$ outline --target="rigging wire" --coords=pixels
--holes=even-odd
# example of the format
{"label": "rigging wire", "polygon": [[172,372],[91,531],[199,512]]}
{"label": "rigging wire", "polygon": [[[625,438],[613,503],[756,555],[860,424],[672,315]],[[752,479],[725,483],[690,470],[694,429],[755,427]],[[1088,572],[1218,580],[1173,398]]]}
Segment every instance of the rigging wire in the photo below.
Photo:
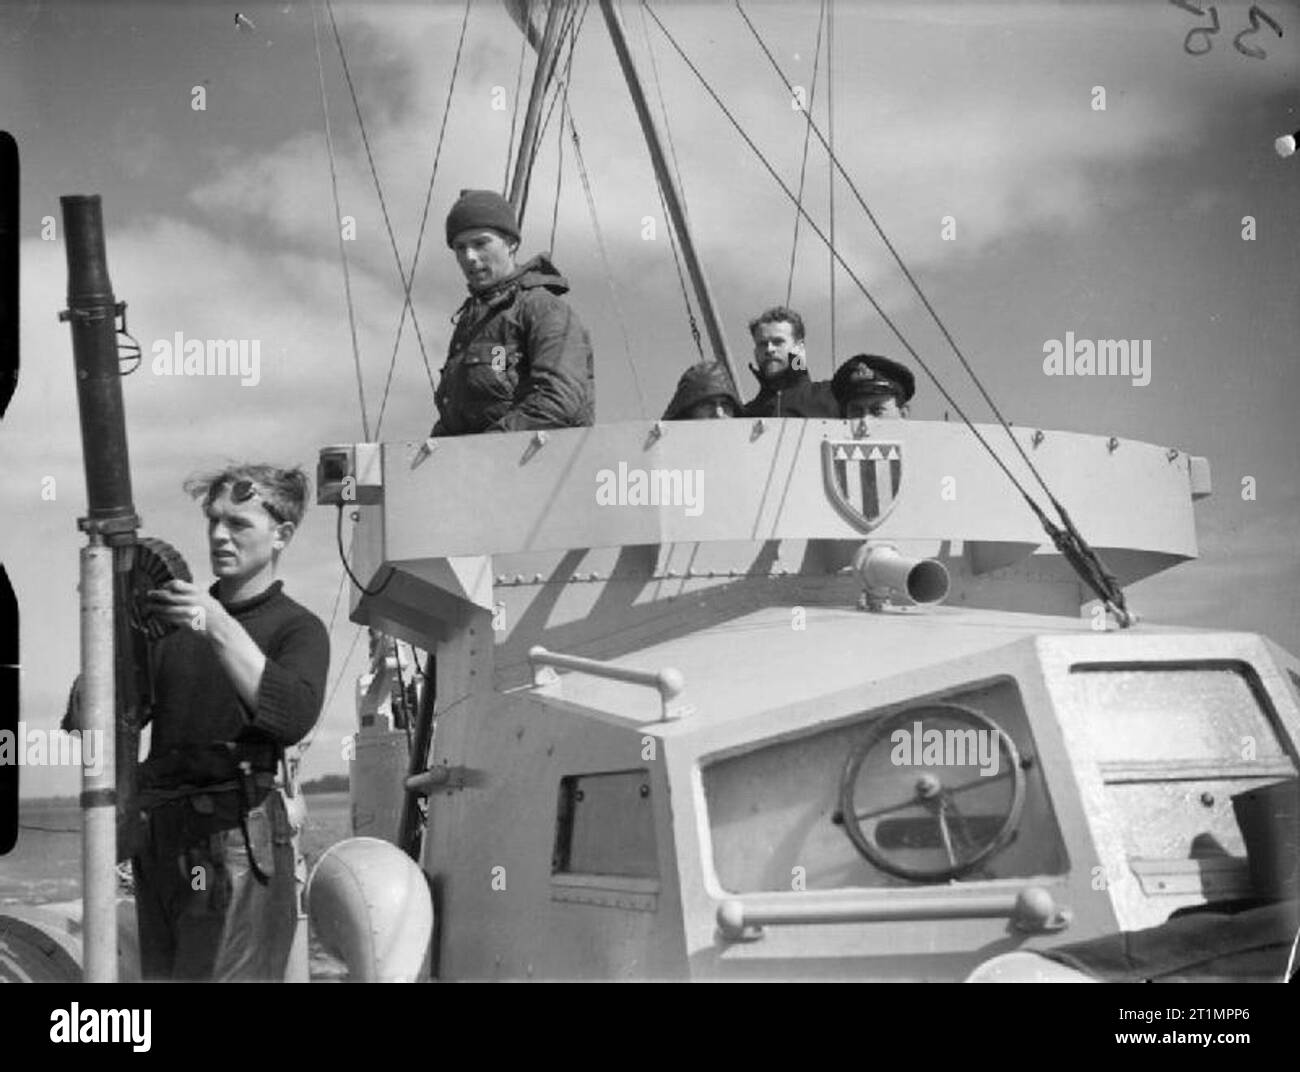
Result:
{"label": "rigging wire", "polygon": [[[830,139],[827,149],[829,158],[828,165],[834,162],[834,114],[833,69],[832,65],[834,34],[834,0],[827,0],[827,85],[826,89],[827,103],[827,120]],[[836,265],[832,256],[829,260],[830,354],[832,376],[837,366]],[[834,250],[836,235],[835,212],[835,174],[833,166],[828,166],[829,228],[830,246]],[[812,120],[810,114],[808,130],[812,128]]]}
{"label": "rigging wire", "polygon": [[[560,103],[561,117],[557,132],[557,174],[549,245],[548,249],[553,255],[558,222],[559,199],[562,186],[565,115],[568,110],[568,97],[572,68],[577,42],[590,0],[585,0],[580,17],[575,2],[566,13],[566,18],[561,28],[557,53],[565,48],[565,40],[567,36],[568,51],[563,67],[563,72],[558,79],[554,77],[555,66],[552,70],[552,79],[547,88],[554,87],[546,113],[540,125],[535,144],[540,145],[544,139],[557,104]],[[525,180],[524,199],[526,203],[531,181],[531,169]]]}
{"label": "rigging wire", "polygon": [[663,96],[658,65],[645,16],[645,2],[642,0],[639,9],[640,19],[650,61],[658,101],[663,118],[665,135],[668,145],[681,202],[681,210],[684,218],[689,224],[689,213],[686,201],[686,193],[676,152],[665,101]]}
{"label": "rigging wire", "polygon": [[[384,393],[376,425],[375,440],[379,439],[394,370],[408,310],[412,310],[411,293],[419,260],[428,219],[432,195],[437,173],[464,44],[472,0],[466,0],[459,36],[428,184],[415,248],[411,265],[409,281],[405,287],[405,295],[384,389]],[[426,357],[424,362],[431,389],[436,395],[436,389],[431,368]]]}
{"label": "rigging wire", "polygon": [[[901,344],[929,376],[940,392],[967,424],[971,423],[958,403],[952,397],[853,270],[829,242],[828,237],[801,205],[799,209],[809,226],[827,246],[897,338]],[[775,181],[791,201],[798,204],[794,194],[780,177],[762,152],[724,104],[696,66],[685,53],[648,3],[647,10],[678,54]],[[973,431],[1019,489],[1020,484],[991,449],[978,431],[971,425]]]}
{"label": "rigging wire", "polygon": [[567,84],[564,91],[564,98],[561,105],[561,118],[557,130],[557,161],[556,182],[548,250],[553,258],[555,249],[559,207],[561,198],[564,160],[564,134],[568,113]]}
{"label": "rigging wire", "polygon": [[[332,637],[337,614],[347,575],[341,574],[327,630],[327,637]],[[318,719],[306,736],[297,744],[299,766],[313,738],[321,720]],[[328,700],[321,708],[322,715],[328,705]],[[346,658],[344,664],[339,671],[340,676],[346,667]],[[336,677],[335,690],[338,679]],[[329,695],[333,696],[333,690]]]}
{"label": "rigging wire", "polygon": [[[571,28],[569,51],[564,66],[564,74],[557,82],[541,126],[538,140],[544,137],[558,100],[562,102],[560,126],[561,133],[567,120],[576,163],[606,282],[622,338],[624,354],[627,360],[638,402],[639,414],[644,417],[648,412],[635,361],[632,356],[630,339],[607,248],[600,223],[589,172],[582,153],[581,141],[568,99],[568,92],[576,46],[590,6],[590,0],[584,0],[580,14],[575,3],[568,12],[568,23]],[[553,212],[552,235],[552,253],[558,217],[558,195],[559,181],[557,175],[557,198]]]}
{"label": "rigging wire", "polygon": [[[1056,528],[981,433],[862,281],[830,242],[828,237],[800,205],[799,209],[808,222],[809,226],[828,247],[837,262],[867,299],[904,348],[923,370],[1024,499],[1063,555],[1123,625],[1131,624],[1131,618],[1125,606],[1123,594],[1105,568],[1086,547],[1063,508],[1052,498],[1066,527],[1065,534]],[[789,199],[797,204],[795,196],[770,163],[652,9],[647,4],[646,9],[677,53]]]}
{"label": "rigging wire", "polygon": [[[503,196],[508,198],[510,179],[513,161],[515,133],[518,119],[524,64],[529,33],[523,32],[520,44],[520,50],[517,67],[517,75],[510,131],[508,137],[507,156],[502,187]],[[524,0],[522,20],[525,25],[532,26],[532,0]],[[539,63],[541,58],[539,48]]]}
{"label": "rigging wire", "polygon": [[[695,317],[680,258],[675,230],[668,212],[662,188],[656,179],[656,188],[670,241],[670,245],[680,289],[686,309],[689,329],[700,361],[706,361],[702,347],[701,334]],[[738,390],[740,385],[732,384]]]}
{"label": "rigging wire", "polygon": [[583,156],[576,124],[570,111],[569,126],[577,165],[603,269],[603,275],[609,290],[616,320],[619,324],[635,391],[638,399],[640,417],[645,417],[648,411],[634,360],[632,356],[630,339],[622,306],[614,281],[614,275],[599,220],[589,175]]}
{"label": "rigging wire", "polygon": [[[670,240],[670,247],[687,317],[689,330],[700,362],[705,362],[700,330],[696,319],[682,265],[678,245],[678,240],[671,216],[668,211],[663,188],[656,173],[656,190],[661,207],[661,211]],[[671,130],[660,84],[658,68],[655,62],[648,27],[645,18],[645,6],[644,1],[640,6],[642,30],[647,50],[650,55],[654,80],[662,114],[666,137],[671,146]],[[685,194],[678,171],[677,179],[683,217],[687,217]],[[733,389],[739,391],[741,385],[733,383]],[[674,169],[677,161],[674,154]]]}
{"label": "rigging wire", "polygon": [[331,635],[337,618],[337,613],[341,603],[341,599],[346,580],[346,575],[340,573],[339,581],[327,628],[327,635]]}
{"label": "rigging wire", "polygon": [[[404,289],[409,292],[410,287],[397,246],[387,206],[371,149],[368,136],[348,64],[343,44],[333,12],[331,0],[325,0],[326,10],[329,16],[347,85],[357,119],[370,170],[377,194],[386,231]],[[428,358],[417,316],[413,304],[409,311],[421,352],[427,365]]]}
{"label": "rigging wire", "polygon": [[[788,273],[787,286],[784,304],[788,307],[792,297],[792,290],[801,219],[799,210],[802,206],[811,131],[810,127],[806,122],[801,162],[799,183],[792,244]],[[812,81],[805,113],[810,116],[815,103],[815,96],[819,71],[823,30],[826,12],[827,0],[821,0],[818,28],[815,49]]]}
{"label": "rigging wire", "polygon": [[[559,38],[562,43],[565,35],[569,35],[569,51],[566,59],[564,74],[558,79],[554,79],[554,67],[551,80],[547,84],[546,90],[550,97],[546,113],[540,125],[536,143],[540,144],[544,138],[557,103],[563,96],[567,101],[568,85],[576,42],[586,15],[590,0],[585,0],[581,17],[576,19],[576,30],[575,23],[576,5],[570,8],[569,14],[560,32]],[[561,43],[557,47],[557,52],[565,46]]]}
{"label": "rigging wire", "polygon": [[[521,224],[527,206],[537,151],[544,140],[551,116],[561,95],[560,84],[563,79],[557,81],[556,74],[559,64],[559,57],[564,48],[564,42],[574,25],[578,10],[576,0],[562,0],[567,6],[561,18],[553,52],[549,57],[542,90],[543,104],[549,94],[550,100],[545,116],[539,124],[527,149],[529,164],[523,175],[523,187],[519,209],[519,216]],[[575,37],[570,39],[568,60],[571,64]],[[520,145],[519,150],[521,157],[526,147]],[[583,16],[586,10],[584,5]]]}
{"label": "rigging wire", "polygon": [[[874,214],[862,197],[855,184],[834,155],[830,144],[809,115],[809,129],[817,135],[835,167],[839,171],[902,272],[978,387],[1002,425],[1010,432],[996,405],[987,393],[952,337],[946,326],[927,298]],[[790,85],[771,52],[738,0],[735,0],[737,8],[748,27],[775,70],[786,84]],[[1011,437],[1027,466],[1050,496],[1050,491],[1020,444]]]}
{"label": "rigging wire", "polygon": [[[1017,482],[1017,487],[1025,497],[1057,547],[1080,573],[1124,627],[1131,625],[1133,620],[1127,608],[1124,594],[1116,579],[1078,531],[1068,513],[1054,495],[1043,477],[1011,430],[1010,426],[939,315],[926,296],[853,181],[835,155],[832,146],[809,116],[809,126],[826,149],[834,170],[839,172],[934,322],[987,403],[1023,461],[1045,493],[1065,528],[1064,535],[1053,525]],[[734,0],[736,8],[775,71],[790,91],[791,85],[739,0]],[[917,356],[918,361],[938,387],[938,380]],[[890,321],[886,321],[903,342],[902,338]],[[714,99],[719,99],[705,83]]]}
{"label": "rigging wire", "polygon": [[345,294],[354,360],[364,441],[370,441],[355,315],[350,278],[350,273],[342,231],[341,209],[338,188],[335,159],[324,80],[319,31],[317,3],[313,2],[312,11],[316,58],[326,141],[335,210],[335,230],[338,241],[343,270]]}
{"label": "rigging wire", "polygon": [[[357,626],[352,642],[335,678],[334,682],[321,708],[322,713],[328,709],[345,675],[349,664],[363,630],[362,626]],[[300,761],[311,745],[322,723],[322,719],[318,719],[316,723],[308,734],[297,746]]]}
{"label": "rigging wire", "polygon": [[[330,3],[326,0],[326,6],[374,182],[405,296],[393,357],[390,364],[376,432],[377,437],[392,379],[393,368],[406,314],[409,310],[432,388],[432,374],[415,310],[411,302],[410,295],[427,222],[432,190],[436,176],[465,37],[471,0],[467,0],[448,92],[426,196],[424,208],[409,278],[403,269],[381,185],[371,151],[363,117],[348,66],[344,47]],[[336,538],[340,561],[346,576],[363,593],[371,596],[381,594],[396,574],[396,569],[390,568],[389,574],[374,591],[365,588],[350,569],[342,541],[342,519],[343,509],[340,504],[337,520]],[[360,634],[359,629],[351,646],[323,708],[327,708],[339,686]],[[331,175],[335,193],[336,217],[340,214],[333,152],[326,111],[327,144],[330,150]],[[323,105],[325,100],[324,93],[323,66],[320,55],[318,26],[315,21],[316,11],[313,4],[314,27],[316,31],[317,57]],[[330,619],[330,631],[332,631],[342,593],[343,581],[341,577]],[[371,441],[365,412],[364,393],[361,397],[363,431],[366,441]],[[347,287],[349,314],[353,324],[354,353],[356,351],[356,337],[349,281]],[[310,745],[315,729],[298,746],[300,759]],[[347,280],[347,262],[340,232],[340,248]],[[359,392],[361,388],[359,353],[357,364]],[[522,54],[519,71],[522,77]],[[516,98],[516,119],[518,103]]]}
{"label": "rigging wire", "polygon": [[[553,257],[558,226],[558,215],[561,195],[564,164],[564,132],[570,114],[568,99],[572,68],[578,38],[582,24],[585,19],[589,0],[585,0],[581,16],[574,24],[571,20],[570,29],[569,50],[560,84],[556,92],[556,98],[560,99],[560,120],[557,127],[557,168],[552,220],[548,248]],[[553,97],[551,108],[548,110],[543,126],[543,136],[549,124],[555,101]]]}

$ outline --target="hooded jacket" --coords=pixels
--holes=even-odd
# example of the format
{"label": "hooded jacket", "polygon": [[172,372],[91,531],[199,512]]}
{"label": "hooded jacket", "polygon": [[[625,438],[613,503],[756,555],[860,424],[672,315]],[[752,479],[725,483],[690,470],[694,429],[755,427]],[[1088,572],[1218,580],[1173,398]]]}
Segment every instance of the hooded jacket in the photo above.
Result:
{"label": "hooded jacket", "polygon": [[702,362],[686,370],[679,380],[676,391],[663,416],[664,420],[681,419],[693,405],[711,398],[719,397],[730,400],[738,413],[741,407],[726,366],[719,362]]}
{"label": "hooded jacket", "polygon": [[472,292],[454,318],[455,327],[435,395],[440,417],[430,434],[434,436],[591,425],[594,421],[594,377],[592,351],[587,331],[567,302],[561,298],[570,288],[545,254],[533,257],[505,279],[483,292]]}
{"label": "hooded jacket", "polygon": [[839,408],[826,383],[812,381],[806,369],[787,368],[772,380],[765,380],[750,366],[761,384],[759,394],[744,407],[741,416],[748,417],[839,418]]}

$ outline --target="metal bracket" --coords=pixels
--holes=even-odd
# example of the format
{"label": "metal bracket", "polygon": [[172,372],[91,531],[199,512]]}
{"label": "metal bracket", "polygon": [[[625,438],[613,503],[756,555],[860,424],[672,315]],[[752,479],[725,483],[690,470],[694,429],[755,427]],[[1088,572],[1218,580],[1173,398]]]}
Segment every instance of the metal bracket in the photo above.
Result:
{"label": "metal bracket", "polygon": [[138,530],[142,523],[138,515],[133,513],[129,515],[106,518],[96,518],[86,517],[78,518],[77,522],[78,530],[88,534],[94,533],[104,536],[113,536],[133,533]]}
{"label": "metal bracket", "polygon": [[425,439],[422,445],[412,454],[410,462],[410,468],[415,469],[431,456],[437,445],[437,438],[430,437]]}
{"label": "metal bracket", "polygon": [[454,792],[482,784],[482,772],[462,766],[452,766],[444,764],[432,767],[419,774],[406,778],[404,784],[407,791],[418,795],[427,796],[436,791]]}

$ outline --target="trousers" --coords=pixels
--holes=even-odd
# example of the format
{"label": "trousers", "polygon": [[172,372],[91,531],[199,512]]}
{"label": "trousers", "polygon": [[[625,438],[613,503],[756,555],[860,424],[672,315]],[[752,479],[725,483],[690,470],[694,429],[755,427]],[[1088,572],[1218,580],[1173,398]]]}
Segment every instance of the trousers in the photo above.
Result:
{"label": "trousers", "polygon": [[195,807],[191,799],[172,800],[149,811],[144,847],[133,860],[142,975],[145,980],[206,981],[283,981],[298,922],[300,903],[297,834],[302,821],[293,818],[282,789],[276,788],[247,815],[248,847],[268,882],[261,885],[250,866],[242,832],[238,828],[196,836]]}

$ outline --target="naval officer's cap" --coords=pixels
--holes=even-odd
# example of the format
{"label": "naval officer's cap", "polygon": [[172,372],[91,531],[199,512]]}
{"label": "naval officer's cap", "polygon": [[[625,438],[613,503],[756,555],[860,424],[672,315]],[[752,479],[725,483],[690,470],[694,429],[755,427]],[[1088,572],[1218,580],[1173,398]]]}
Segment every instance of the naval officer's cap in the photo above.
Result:
{"label": "naval officer's cap", "polygon": [[858,354],[845,361],[835,373],[831,382],[831,391],[841,405],[852,399],[889,394],[895,395],[900,404],[910,401],[915,392],[915,380],[912,372],[900,363],[879,355]]}

